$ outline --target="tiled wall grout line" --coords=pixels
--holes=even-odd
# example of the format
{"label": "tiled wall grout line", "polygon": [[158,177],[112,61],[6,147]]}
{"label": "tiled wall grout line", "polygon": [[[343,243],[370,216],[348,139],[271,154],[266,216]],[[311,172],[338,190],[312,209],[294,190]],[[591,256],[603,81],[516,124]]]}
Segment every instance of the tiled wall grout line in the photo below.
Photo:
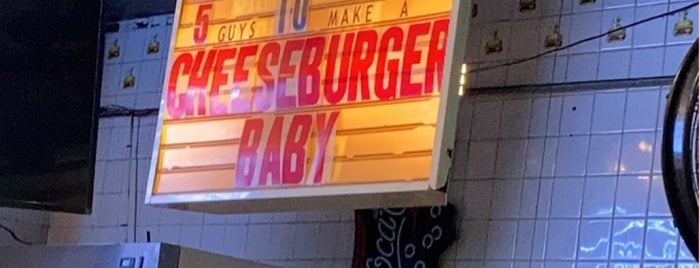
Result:
{"label": "tiled wall grout line", "polygon": [[[645,264],[646,250],[646,244],[648,240],[648,228],[649,226],[648,215],[650,204],[650,199],[652,184],[653,179],[651,174],[648,180],[648,192],[646,198],[646,202],[644,212],[644,221],[645,221],[643,230],[644,234],[641,243],[642,247],[641,254],[641,262]],[[657,125],[658,115],[657,111],[654,116],[655,118],[654,122],[653,122],[656,127]],[[652,159],[650,165],[650,170],[652,173],[654,165],[654,159]],[[653,145],[657,144],[657,135],[653,135]],[[659,96],[661,93],[661,89],[657,89]],[[653,150],[656,150],[658,148],[655,146],[653,146]],[[660,102],[660,98],[658,98],[658,107]]]}
{"label": "tiled wall grout line", "polygon": [[[549,239],[549,235],[551,227],[551,218],[555,185],[556,178],[551,179],[550,194],[548,202],[548,206],[546,216],[547,230],[544,237],[543,257],[542,260],[546,261],[548,257],[549,244],[548,243]],[[556,177],[556,173],[559,166],[558,163],[558,158],[560,150],[560,138],[556,138],[556,150],[553,159],[554,165],[551,171],[554,175],[552,176]],[[561,133],[561,124],[563,117],[563,112],[565,105],[565,98],[561,98],[561,105],[559,111],[560,115],[556,124],[558,129],[557,128],[556,133]]]}
{"label": "tiled wall grout line", "polygon": [[[608,238],[609,244],[607,259],[610,262],[613,258],[614,240],[615,228],[617,223],[616,216],[617,207],[616,204],[616,200],[618,199],[619,185],[619,178],[621,170],[621,166],[623,154],[624,140],[625,135],[622,134],[620,138],[620,149],[621,151],[618,156],[615,179],[615,188],[613,202],[611,226],[611,230]],[[626,118],[626,114],[628,103],[628,89],[625,95],[624,107],[623,119],[621,125],[621,130],[625,129]]]}
{"label": "tiled wall grout line", "polygon": [[[545,137],[543,143],[543,148],[541,152],[541,158],[542,160],[539,166],[539,174],[537,191],[536,200],[536,204],[534,214],[534,233],[532,237],[530,256],[530,268],[532,264],[534,256],[535,240],[537,232],[537,223],[539,216],[538,209],[539,211],[539,201],[541,198],[541,186],[542,188],[541,179],[542,174],[543,176],[545,153],[546,155],[547,147],[546,149],[548,143]],[[545,133],[548,133],[549,121],[549,117],[551,113],[551,96],[549,93],[548,98],[548,103],[546,111],[545,122],[546,122]]]}
{"label": "tiled wall grout line", "polygon": [[[520,226],[523,220],[520,218],[523,205],[524,193],[525,186],[524,185],[524,180],[521,180],[520,187],[519,207],[517,211],[518,216],[516,222],[515,237],[513,245],[514,248],[513,253],[513,259],[516,259],[518,249],[517,247],[520,238],[518,234],[519,234]],[[534,97],[529,102],[529,108],[530,112],[528,118],[527,130],[525,136],[525,137],[530,136],[532,120],[534,112],[533,113],[534,105]],[[526,162],[527,154],[530,144],[530,139],[526,138],[526,141],[524,151],[524,159]],[[526,171],[526,165],[522,168],[520,176],[523,177]],[[530,267],[531,265],[531,259],[530,261]]]}
{"label": "tiled wall grout line", "polygon": [[[468,158],[470,146],[470,139],[472,135],[471,130],[472,132],[471,121],[472,123],[475,116],[475,109],[473,105],[470,101],[463,97],[461,106],[462,108],[464,103],[470,106],[471,112],[466,122],[470,123],[467,125],[468,139],[460,142],[466,144],[466,150],[461,151],[456,149],[454,152],[454,159],[457,159],[455,155],[461,153],[466,154],[466,159]],[[466,220],[466,217],[463,215],[465,211],[460,211],[459,214],[462,215],[457,223],[456,230],[460,237],[465,237],[465,230],[462,230],[462,226],[461,222]],[[463,174],[467,177],[468,167],[467,163],[461,163],[464,170]],[[464,182],[462,186],[462,191],[465,186],[467,179],[465,178],[461,178]],[[462,193],[461,198],[461,202],[457,205],[462,205],[463,203],[464,196]],[[459,255],[460,247],[453,250]],[[461,242],[461,238],[454,243],[455,244]],[[461,124],[456,128],[465,126]],[[457,244],[452,246],[458,246]],[[455,258],[459,258],[456,255]]]}
{"label": "tiled wall grout line", "polygon": [[[536,135],[528,136],[528,138],[550,138],[573,137],[591,136],[608,135],[623,134],[646,133],[652,133],[661,129],[654,128],[652,129],[637,129],[623,130],[605,131],[586,133],[559,134],[553,135]],[[474,139],[471,141],[482,141],[517,140],[522,138],[510,137],[506,137],[502,138],[484,138]]]}
{"label": "tiled wall grout line", "polygon": [[[493,223],[493,219],[492,210],[488,208],[488,216],[486,232],[485,237],[485,242],[486,248],[484,251],[484,260],[488,260],[488,254],[491,247],[487,246],[490,244],[490,236],[489,238],[491,228]],[[500,138],[500,132],[503,123],[502,121],[503,101],[499,101],[501,107],[498,116],[500,120],[497,128],[498,130],[496,136]],[[497,165],[498,149],[500,145],[499,142],[495,142],[495,158],[496,163],[494,164],[492,169],[490,173],[494,175],[496,172]],[[495,184],[493,183],[490,189],[490,204],[492,208],[495,188]]]}
{"label": "tiled wall grout line", "polygon": [[[576,244],[574,251],[574,258],[577,263],[580,259],[580,250],[582,237],[581,237],[583,222],[583,213],[584,215],[583,209],[585,205],[585,199],[584,199],[586,191],[585,190],[587,183],[587,176],[589,169],[588,169],[590,161],[591,155],[590,150],[592,142],[591,142],[592,133],[588,137],[586,163],[585,165],[586,167],[583,178],[581,199],[579,207],[579,215],[578,226]],[[594,113],[596,106],[596,102],[597,94],[593,94],[592,101],[591,116],[590,125],[587,131],[591,133],[594,122]]]}

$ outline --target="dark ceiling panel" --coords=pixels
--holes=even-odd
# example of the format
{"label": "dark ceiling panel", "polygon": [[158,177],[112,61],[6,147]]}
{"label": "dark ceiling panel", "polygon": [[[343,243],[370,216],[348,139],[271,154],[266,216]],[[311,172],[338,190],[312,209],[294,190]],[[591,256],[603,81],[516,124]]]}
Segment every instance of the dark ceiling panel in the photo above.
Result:
{"label": "dark ceiling panel", "polygon": [[106,0],[104,3],[104,10],[105,20],[108,22],[114,22],[126,19],[130,19],[160,14],[174,13],[174,11],[176,0],[146,0],[148,1],[140,0]]}

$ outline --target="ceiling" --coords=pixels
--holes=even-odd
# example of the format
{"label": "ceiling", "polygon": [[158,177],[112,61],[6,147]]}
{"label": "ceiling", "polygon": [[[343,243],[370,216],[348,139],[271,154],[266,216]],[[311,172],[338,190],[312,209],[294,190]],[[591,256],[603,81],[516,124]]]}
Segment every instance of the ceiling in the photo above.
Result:
{"label": "ceiling", "polygon": [[174,11],[176,0],[150,0],[146,1],[140,0],[104,0],[104,17],[106,22],[114,22],[126,19],[136,18],[159,14],[174,13]]}

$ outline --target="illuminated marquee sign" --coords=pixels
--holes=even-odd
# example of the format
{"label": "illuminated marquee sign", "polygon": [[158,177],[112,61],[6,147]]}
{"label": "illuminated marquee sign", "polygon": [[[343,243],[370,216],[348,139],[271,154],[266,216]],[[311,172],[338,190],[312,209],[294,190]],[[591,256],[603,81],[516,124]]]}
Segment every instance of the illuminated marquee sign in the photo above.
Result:
{"label": "illuminated marquee sign", "polygon": [[[401,203],[429,204],[445,198],[439,190],[444,184],[450,161],[444,157],[453,137],[452,128],[444,138],[444,126],[455,122],[447,112],[449,74],[451,69],[450,32],[453,0],[387,0],[352,2],[337,0],[180,0],[164,89],[147,199],[150,204],[193,204],[230,201],[341,196],[387,197],[380,194],[431,192],[436,198],[418,197]],[[352,207],[373,207],[367,202]]]}

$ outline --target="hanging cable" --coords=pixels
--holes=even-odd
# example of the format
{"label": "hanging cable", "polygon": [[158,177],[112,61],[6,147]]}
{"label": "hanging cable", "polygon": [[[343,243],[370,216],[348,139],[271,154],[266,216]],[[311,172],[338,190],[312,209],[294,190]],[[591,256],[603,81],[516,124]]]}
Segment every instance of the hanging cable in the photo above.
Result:
{"label": "hanging cable", "polygon": [[18,237],[14,231],[8,227],[2,224],[0,224],[0,229],[2,229],[5,231],[10,234],[11,238],[17,242],[22,244],[25,245],[33,245],[33,243],[29,242],[26,241]]}
{"label": "hanging cable", "polygon": [[[128,174],[131,175],[133,174],[134,178],[130,178],[127,182],[128,191],[127,196],[132,197],[131,189],[134,188],[133,199],[133,218],[132,227],[133,231],[131,240],[137,242],[138,205],[139,199],[138,175],[139,177],[139,161],[138,157],[139,151],[140,135],[141,117],[153,116],[157,115],[159,111],[157,108],[143,109],[134,109],[116,105],[109,105],[100,107],[99,114],[99,118],[130,117],[130,123],[129,154],[130,156],[128,168]],[[125,223],[124,227],[129,226],[129,223]],[[129,239],[127,230],[127,232],[127,242]]]}
{"label": "hanging cable", "polygon": [[134,196],[134,205],[133,203],[134,208],[133,229],[133,242],[137,242],[137,232],[138,214],[139,192],[139,173],[140,175],[139,168],[139,153],[140,135],[141,117],[137,117],[136,130],[136,139],[134,144],[135,158],[135,166],[134,171],[135,175]]}

